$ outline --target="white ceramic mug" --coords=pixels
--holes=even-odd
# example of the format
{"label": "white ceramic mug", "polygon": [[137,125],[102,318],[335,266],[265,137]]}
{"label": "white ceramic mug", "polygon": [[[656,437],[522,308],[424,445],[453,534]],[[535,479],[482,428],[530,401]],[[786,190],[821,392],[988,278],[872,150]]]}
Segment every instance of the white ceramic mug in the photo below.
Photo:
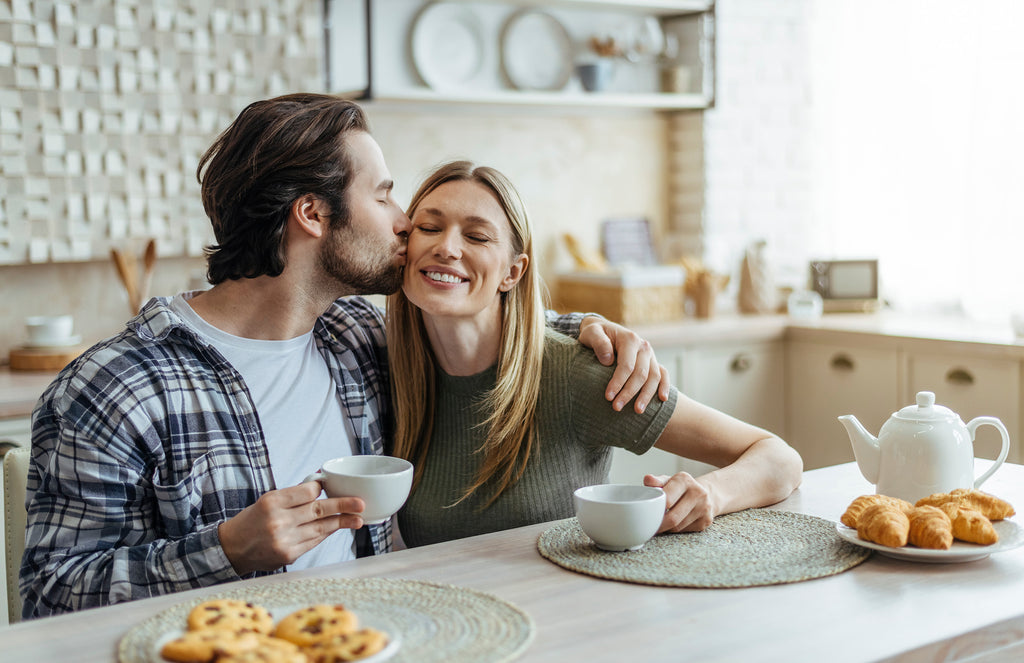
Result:
{"label": "white ceramic mug", "polygon": [[54,316],[33,316],[26,318],[25,323],[29,344],[33,346],[54,346],[67,343],[72,338],[74,320],[72,315],[56,315]]}
{"label": "white ceramic mug", "polygon": [[388,456],[359,455],[337,458],[324,462],[320,470],[308,476],[304,481],[319,481],[328,497],[360,497],[366,505],[361,515],[365,524],[379,524],[385,522],[405,503],[411,488],[413,476],[413,465],[407,460]]}
{"label": "white ceramic mug", "polygon": [[666,511],[666,497],[662,488],[624,484],[600,484],[577,489],[574,494],[577,517],[582,528],[601,550],[616,552],[639,549],[657,533]]}

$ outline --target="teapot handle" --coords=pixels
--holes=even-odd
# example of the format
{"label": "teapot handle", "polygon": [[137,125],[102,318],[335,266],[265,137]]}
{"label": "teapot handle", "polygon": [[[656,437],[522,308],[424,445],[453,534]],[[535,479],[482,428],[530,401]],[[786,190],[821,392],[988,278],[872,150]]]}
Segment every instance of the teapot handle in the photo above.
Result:
{"label": "teapot handle", "polygon": [[1009,436],[1006,428],[1002,422],[997,417],[984,416],[973,418],[966,426],[971,436],[972,444],[975,438],[976,430],[979,426],[986,425],[994,426],[1000,432],[1002,439],[1002,447],[999,456],[993,465],[979,478],[974,483],[974,488],[979,488],[1003,463],[1008,455],[1009,447]]}

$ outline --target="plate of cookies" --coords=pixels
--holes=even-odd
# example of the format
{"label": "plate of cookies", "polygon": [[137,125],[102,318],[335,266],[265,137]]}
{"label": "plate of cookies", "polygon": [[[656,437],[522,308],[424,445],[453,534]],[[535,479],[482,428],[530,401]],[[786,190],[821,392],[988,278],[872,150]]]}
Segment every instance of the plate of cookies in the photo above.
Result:
{"label": "plate of cookies", "polygon": [[153,660],[174,663],[241,663],[251,661],[287,661],[291,663],[335,663],[341,661],[360,661],[364,663],[378,663],[389,659],[398,651],[399,641],[384,631],[365,625],[354,611],[341,604],[318,603],[309,605],[262,604],[237,598],[215,598],[198,603],[187,612],[182,628],[169,630],[154,642]]}
{"label": "plate of cookies", "polygon": [[854,499],[843,514],[836,530],[845,541],[875,550],[886,556],[907,561],[946,563],[974,561],[1024,545],[1024,528],[1008,518],[1016,514],[1011,504],[993,495],[973,489],[956,489],[947,493],[937,493],[921,499],[914,504],[898,498],[882,495],[863,495]]}
{"label": "plate of cookies", "polygon": [[218,592],[182,601],[132,627],[118,643],[118,663],[239,663],[249,661],[286,661],[290,663],[335,663],[346,660],[373,663],[504,663],[520,655],[532,643],[535,627],[529,615],[516,606],[492,595],[465,587],[398,578],[313,578],[290,580],[268,577],[227,587]]}

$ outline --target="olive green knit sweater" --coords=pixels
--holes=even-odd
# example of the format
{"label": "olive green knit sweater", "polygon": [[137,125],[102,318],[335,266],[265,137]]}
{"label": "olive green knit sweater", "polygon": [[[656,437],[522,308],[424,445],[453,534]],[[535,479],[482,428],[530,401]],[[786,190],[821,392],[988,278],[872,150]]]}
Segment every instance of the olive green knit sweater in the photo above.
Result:
{"label": "olive green knit sweater", "polygon": [[616,413],[603,394],[614,369],[600,365],[591,350],[568,338],[548,329],[537,415],[540,443],[520,481],[504,492],[488,509],[480,510],[490,493],[485,489],[452,507],[475,474],[481,459],[475,452],[484,442],[486,429],[477,424],[485,419],[478,404],[480,397],[496,383],[496,368],[469,377],[453,377],[441,372],[438,381],[438,402],[433,436],[422,479],[399,514],[400,531],[406,544],[411,547],[574,516],[573,491],[579,487],[607,482],[612,445],[640,454],[652,447],[665,428],[677,401],[675,389],[665,404],[656,397],[643,414],[636,414],[630,405]]}

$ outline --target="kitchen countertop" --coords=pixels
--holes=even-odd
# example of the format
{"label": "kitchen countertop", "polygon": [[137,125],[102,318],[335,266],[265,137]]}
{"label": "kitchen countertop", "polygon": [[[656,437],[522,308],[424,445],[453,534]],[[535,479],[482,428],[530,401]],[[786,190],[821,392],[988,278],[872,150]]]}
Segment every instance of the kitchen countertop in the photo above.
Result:
{"label": "kitchen countertop", "polygon": [[675,322],[634,326],[635,330],[655,346],[664,345],[766,341],[790,339],[829,341],[882,336],[890,339],[921,340],[975,344],[981,346],[998,347],[1001,351],[1024,359],[1024,338],[1016,337],[1008,322],[1003,325],[973,321],[962,317],[917,315],[889,312],[871,314],[855,313],[839,313],[827,314],[816,320],[800,320],[784,315],[724,315],[703,320],[691,319]]}
{"label": "kitchen countertop", "polygon": [[[675,322],[635,326],[635,330],[656,347],[680,345],[743,342],[763,342],[788,339],[839,342],[882,336],[889,339],[924,340],[972,345],[1008,358],[1024,359],[1024,339],[1015,336],[1009,324],[1000,325],[981,323],[958,317],[925,316],[884,312],[872,314],[827,314],[815,321],[801,321],[785,315],[722,315],[706,319],[686,319]],[[56,372],[13,372],[4,366],[0,371],[0,418],[28,417],[39,396],[56,376]]]}
{"label": "kitchen countertop", "polygon": [[20,418],[29,416],[39,397],[56,376],[57,372],[44,371],[38,372],[11,371],[8,367],[2,367],[0,371],[0,418]]}

